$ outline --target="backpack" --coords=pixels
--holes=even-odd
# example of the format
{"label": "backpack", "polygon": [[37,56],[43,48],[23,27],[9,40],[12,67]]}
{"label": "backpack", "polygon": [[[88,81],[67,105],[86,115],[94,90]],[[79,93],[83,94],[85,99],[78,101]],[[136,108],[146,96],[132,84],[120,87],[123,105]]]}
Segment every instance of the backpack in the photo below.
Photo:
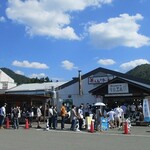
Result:
{"label": "backpack", "polygon": [[13,111],[13,116],[14,118],[18,118],[19,111],[16,107]]}

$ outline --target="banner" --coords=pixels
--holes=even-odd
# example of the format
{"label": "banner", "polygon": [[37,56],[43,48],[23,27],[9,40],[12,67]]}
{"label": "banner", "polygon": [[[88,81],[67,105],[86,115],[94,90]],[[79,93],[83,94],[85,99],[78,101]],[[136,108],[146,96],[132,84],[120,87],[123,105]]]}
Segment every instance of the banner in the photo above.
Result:
{"label": "banner", "polygon": [[146,122],[150,122],[150,99],[147,99],[147,98],[143,100],[143,109],[144,121]]}

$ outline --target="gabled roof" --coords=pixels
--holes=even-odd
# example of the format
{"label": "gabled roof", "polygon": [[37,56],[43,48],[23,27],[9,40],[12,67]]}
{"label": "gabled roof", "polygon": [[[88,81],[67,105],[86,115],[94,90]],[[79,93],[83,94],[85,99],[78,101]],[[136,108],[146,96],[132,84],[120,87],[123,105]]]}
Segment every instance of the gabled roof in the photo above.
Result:
{"label": "gabled roof", "polygon": [[[127,79],[133,80],[139,82],[147,84],[150,84],[150,81],[145,80],[131,76],[131,75],[126,74],[111,70],[104,68],[100,67],[98,68],[93,70],[81,76],[82,80],[95,74],[101,72],[108,74],[109,74],[113,75],[117,77],[121,77]],[[58,89],[62,89],[71,85],[77,82],[79,82],[79,78],[77,78],[79,77],[75,78],[72,80],[58,87]]]}
{"label": "gabled roof", "polygon": [[130,84],[142,89],[147,91],[150,92],[150,84],[147,84],[136,81],[130,79],[118,77],[117,77],[113,79],[95,88],[89,91],[89,93],[95,93],[99,90],[105,87],[109,84],[113,83],[118,80],[124,82],[128,82]]}

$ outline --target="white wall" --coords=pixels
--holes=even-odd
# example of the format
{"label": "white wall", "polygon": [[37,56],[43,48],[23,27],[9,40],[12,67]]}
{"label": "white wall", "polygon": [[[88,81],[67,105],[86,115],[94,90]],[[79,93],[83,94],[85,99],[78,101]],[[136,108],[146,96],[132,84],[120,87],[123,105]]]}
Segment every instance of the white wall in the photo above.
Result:
{"label": "white wall", "polygon": [[1,82],[0,85],[0,89],[2,89],[3,84]]}
{"label": "white wall", "polygon": [[[89,84],[88,81],[88,77],[84,79],[83,78],[82,83],[83,95],[79,95],[79,82],[73,84],[67,87],[60,90],[58,90],[58,106],[60,105],[60,101],[62,102],[61,100],[65,99],[69,99],[69,98],[73,100],[73,105],[74,103],[77,107],[78,106],[82,103],[86,104],[87,103],[91,104],[96,102],[98,101],[102,101],[103,98],[101,97],[102,98],[97,98],[89,93],[89,91],[93,89],[102,84],[103,83],[95,84]],[[109,76],[103,73],[98,73],[93,75],[94,76]]]}
{"label": "white wall", "polygon": [[0,71],[0,89],[9,89],[16,86],[17,85],[14,81],[14,80],[1,70]]}
{"label": "white wall", "polygon": [[1,70],[0,71],[0,82],[14,82],[14,80]]}

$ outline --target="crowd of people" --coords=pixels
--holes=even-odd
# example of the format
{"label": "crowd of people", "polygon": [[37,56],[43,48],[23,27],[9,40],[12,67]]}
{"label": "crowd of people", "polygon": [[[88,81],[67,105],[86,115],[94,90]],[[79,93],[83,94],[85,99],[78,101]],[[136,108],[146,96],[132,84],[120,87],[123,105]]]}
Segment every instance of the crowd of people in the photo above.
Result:
{"label": "crowd of people", "polygon": [[130,104],[122,104],[120,107],[119,105],[116,107],[112,109],[112,107],[108,112],[107,110],[106,117],[108,117],[108,121],[110,126],[110,128],[117,128],[115,127],[121,128],[123,121],[124,123],[126,119],[130,120],[130,122],[135,123],[138,121],[143,121],[144,119],[143,113],[143,109],[141,103],[140,103],[137,105],[136,106],[133,102],[132,104],[128,105]]}
{"label": "crowd of people", "polygon": [[7,106],[6,102],[0,109],[0,129],[3,129],[3,126],[6,119],[10,119],[9,120],[12,126],[12,128],[17,129],[19,129],[19,123],[21,122],[25,122],[26,119],[28,119],[29,127],[32,127],[33,120],[36,116],[37,125],[37,128],[40,128],[40,124],[42,113],[42,106],[35,107],[29,106],[31,107],[23,107],[21,110],[19,106],[15,105],[13,107],[12,106],[10,111],[7,115],[6,110]]}
{"label": "crowd of people", "polygon": [[[126,119],[130,120],[132,122],[140,121],[144,121],[143,110],[141,103],[140,102],[137,106],[133,103],[129,105],[129,104],[116,105],[116,107],[112,108],[108,108],[106,104],[105,108],[104,106],[98,106],[90,105],[88,102],[86,105],[82,104],[78,107],[77,108],[74,104],[70,112],[70,117],[71,125],[70,129],[76,131],[74,130],[79,131],[86,127],[85,124],[86,124],[85,121],[86,117],[90,116],[93,120],[94,118],[94,124],[95,130],[100,131],[102,131],[102,120],[103,118],[107,118],[109,126],[109,128],[117,128],[121,129],[123,124],[123,121],[124,123]],[[76,126],[77,122],[79,125],[79,129],[77,128],[76,130]],[[64,120],[64,118],[63,116],[63,118],[62,120]],[[64,121],[63,121],[63,125],[64,124]],[[65,126],[62,126],[62,127],[63,128]]]}
{"label": "crowd of people", "polygon": [[[115,127],[121,128],[122,122],[127,118],[133,119],[131,118],[138,113],[141,115],[139,115],[141,120],[143,119],[142,109],[142,105],[140,104],[136,106],[134,103],[130,105],[123,104],[123,105],[112,108],[91,105],[87,102],[86,106],[82,103],[78,106],[72,105],[70,110],[68,111],[67,112],[66,104],[64,103],[63,102],[59,112],[58,113],[57,106],[49,105],[47,105],[46,109],[46,113],[44,114],[42,106],[33,107],[33,106],[23,108],[22,110],[17,106],[12,107],[11,109],[10,120],[11,118],[12,127],[15,129],[19,129],[19,124],[20,118],[27,119],[28,119],[29,123],[29,126],[32,127],[33,119],[35,119],[37,123],[37,128],[41,128],[40,124],[41,122],[41,117],[45,115],[46,121],[46,130],[55,129],[57,129],[58,118],[60,118],[61,126],[61,130],[65,130],[65,126],[66,120],[70,122],[70,130],[75,131],[80,131],[85,129],[86,128],[86,124],[85,120],[88,116],[92,117],[93,120],[94,118],[94,124],[95,130],[102,131],[101,125],[102,123],[100,118],[104,117],[108,119],[109,127],[112,128],[117,128]],[[4,121],[6,117],[6,108],[7,104],[5,103],[0,109],[0,128],[3,128]]]}

